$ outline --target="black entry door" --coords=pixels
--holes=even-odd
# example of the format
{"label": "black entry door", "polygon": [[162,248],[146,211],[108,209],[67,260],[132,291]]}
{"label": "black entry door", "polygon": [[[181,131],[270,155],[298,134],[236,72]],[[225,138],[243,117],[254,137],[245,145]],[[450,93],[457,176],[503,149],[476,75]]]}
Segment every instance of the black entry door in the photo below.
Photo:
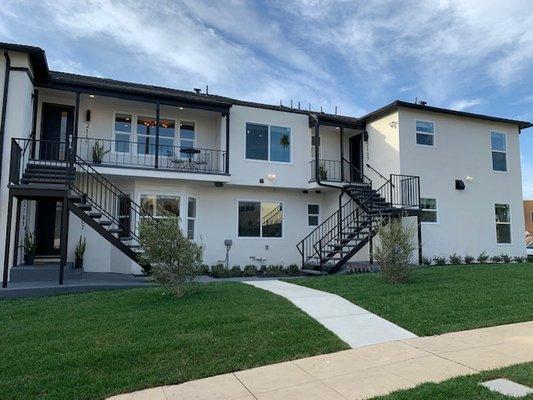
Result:
{"label": "black entry door", "polygon": [[39,149],[40,159],[45,160],[65,160],[66,150],[66,146],[69,136],[73,131],[73,125],[74,107],[61,105],[49,104],[43,104],[42,115],[41,140],[39,144]]}
{"label": "black entry door", "polygon": [[35,234],[36,242],[36,255],[59,255],[60,251],[61,212],[62,203],[54,199],[42,199],[37,201],[36,214]]}
{"label": "black entry door", "polygon": [[351,172],[350,177],[352,182],[358,182],[362,181],[363,161],[363,148],[362,134],[358,134],[360,135],[352,136],[349,140],[349,145],[350,161],[354,168],[351,168]]}

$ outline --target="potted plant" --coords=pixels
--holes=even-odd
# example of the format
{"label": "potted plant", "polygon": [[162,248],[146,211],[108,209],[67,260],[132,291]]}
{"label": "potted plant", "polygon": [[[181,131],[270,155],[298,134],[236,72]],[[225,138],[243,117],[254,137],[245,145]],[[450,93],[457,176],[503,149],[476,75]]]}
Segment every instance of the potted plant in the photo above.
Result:
{"label": "potted plant", "polygon": [[109,153],[110,150],[105,150],[103,145],[97,140],[96,141],[92,149],[92,157],[93,163],[97,164],[101,164],[103,160],[104,155],[108,153]]}
{"label": "potted plant", "polygon": [[285,148],[289,147],[290,143],[290,140],[289,135],[285,134],[283,134],[280,139],[280,144]]}
{"label": "potted plant", "polygon": [[83,267],[83,263],[84,255],[86,248],[86,240],[84,237],[80,236],[75,249],[75,262],[74,266],[76,269],[80,269]]}
{"label": "potted plant", "polygon": [[326,169],[324,165],[323,164],[319,164],[319,172],[318,170],[320,180],[327,180],[328,174]]}
{"label": "potted plant", "polygon": [[36,249],[36,245],[35,238],[33,233],[29,232],[30,233],[26,233],[24,240],[24,261],[25,265],[33,265],[34,263]]}

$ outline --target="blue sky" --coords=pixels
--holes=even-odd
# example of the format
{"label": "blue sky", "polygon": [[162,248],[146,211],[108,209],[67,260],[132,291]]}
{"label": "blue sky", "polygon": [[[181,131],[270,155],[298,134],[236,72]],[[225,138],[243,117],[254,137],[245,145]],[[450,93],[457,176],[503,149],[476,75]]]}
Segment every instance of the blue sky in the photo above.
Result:
{"label": "blue sky", "polygon": [[[86,1],[19,1],[3,0],[0,10],[0,40],[35,45],[45,48],[51,69],[185,89],[208,85],[212,93],[262,102],[287,104],[292,100],[331,113],[336,105],[341,114],[360,116],[395,99],[413,101],[417,97],[433,105],[480,113],[533,121],[533,2],[529,0],[418,1],[413,0],[333,1],[326,0],[218,1],[147,1],[113,2],[105,0]],[[533,127],[521,134],[522,170],[525,197],[533,198]]]}

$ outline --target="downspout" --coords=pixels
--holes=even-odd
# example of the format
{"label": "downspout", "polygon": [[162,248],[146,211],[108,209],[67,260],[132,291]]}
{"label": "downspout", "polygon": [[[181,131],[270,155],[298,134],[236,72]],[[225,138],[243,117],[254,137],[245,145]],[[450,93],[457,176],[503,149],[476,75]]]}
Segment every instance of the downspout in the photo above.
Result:
{"label": "downspout", "polygon": [[6,60],[3,96],[2,105],[2,113],[0,123],[0,183],[2,178],[2,174],[3,153],[4,145],[5,127],[7,106],[8,94],[10,73],[11,63],[9,55],[7,51],[4,51],[4,56]]}

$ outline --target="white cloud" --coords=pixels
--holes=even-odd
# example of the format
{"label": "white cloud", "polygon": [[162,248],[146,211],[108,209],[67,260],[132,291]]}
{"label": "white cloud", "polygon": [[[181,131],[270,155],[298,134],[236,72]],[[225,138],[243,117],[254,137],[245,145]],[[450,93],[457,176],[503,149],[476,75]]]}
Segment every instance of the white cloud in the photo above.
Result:
{"label": "white cloud", "polygon": [[482,103],[481,99],[477,98],[475,99],[463,99],[455,101],[454,102],[450,104],[449,108],[460,111],[473,107]]}

